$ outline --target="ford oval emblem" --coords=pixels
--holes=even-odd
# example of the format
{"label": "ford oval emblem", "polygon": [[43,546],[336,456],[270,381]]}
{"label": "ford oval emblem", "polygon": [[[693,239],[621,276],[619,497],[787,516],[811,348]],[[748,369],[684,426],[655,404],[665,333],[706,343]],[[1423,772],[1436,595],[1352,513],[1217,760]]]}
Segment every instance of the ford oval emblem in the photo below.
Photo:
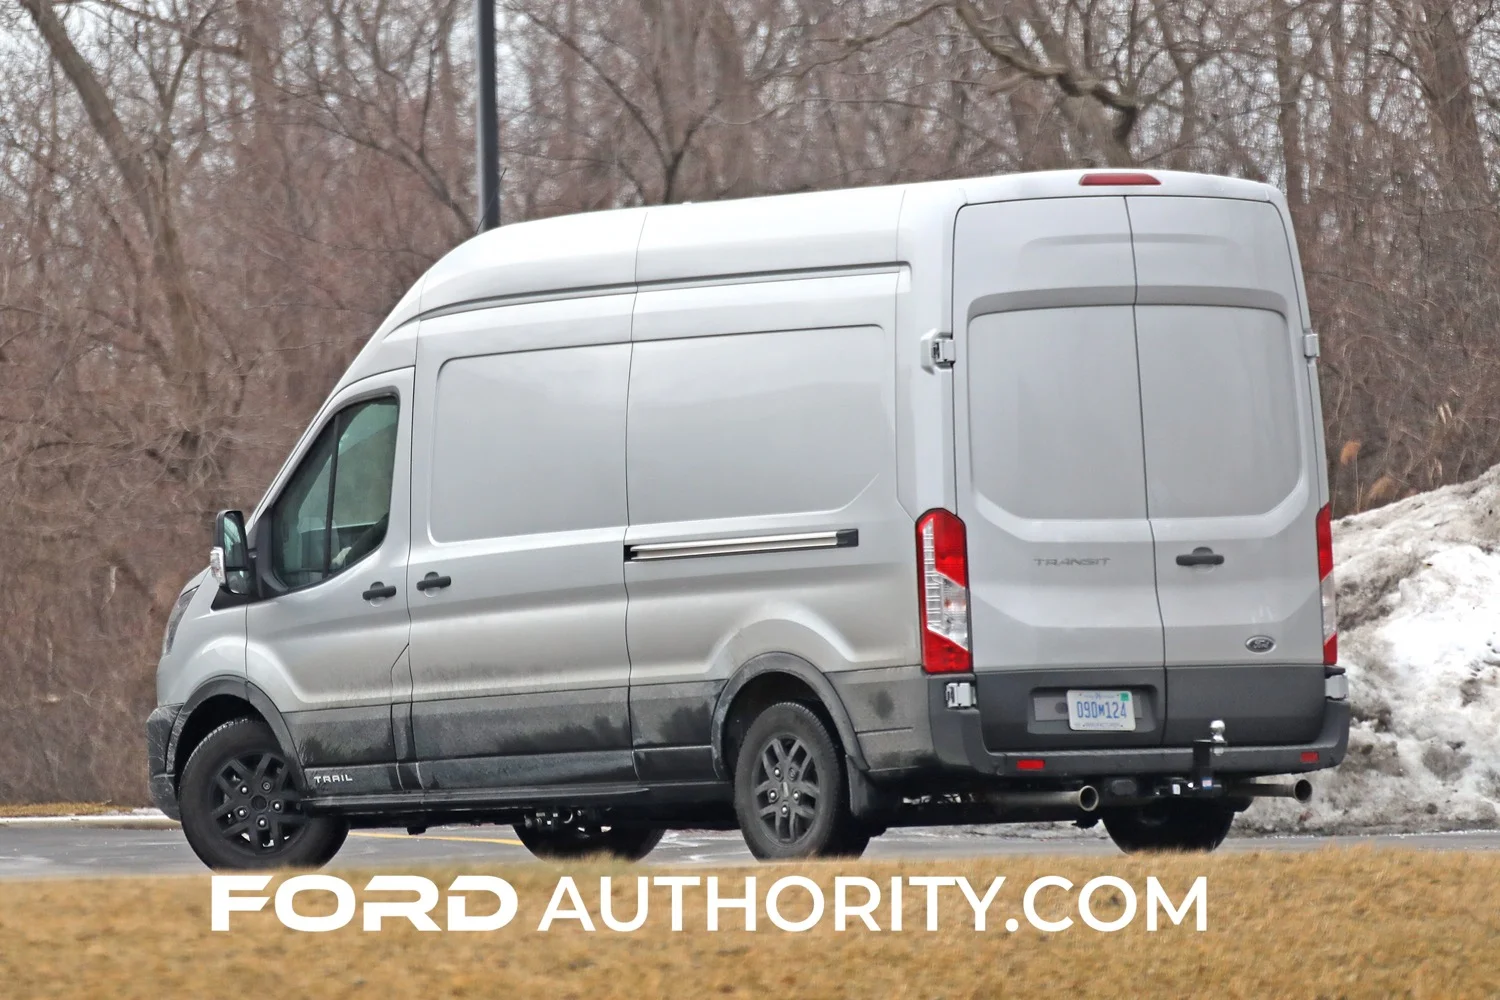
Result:
{"label": "ford oval emblem", "polygon": [[1246,648],[1253,653],[1262,654],[1270,652],[1275,647],[1275,641],[1270,637],[1261,635],[1257,635],[1248,639],[1245,644]]}

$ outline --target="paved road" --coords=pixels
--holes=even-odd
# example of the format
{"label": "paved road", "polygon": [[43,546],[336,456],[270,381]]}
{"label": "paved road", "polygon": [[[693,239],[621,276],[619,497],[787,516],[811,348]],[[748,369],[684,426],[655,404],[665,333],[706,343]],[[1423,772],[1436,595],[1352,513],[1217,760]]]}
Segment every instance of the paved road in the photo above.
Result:
{"label": "paved road", "polygon": [[[0,826],[0,879],[155,874],[192,874],[205,872],[177,829],[123,829]],[[453,827],[436,829],[415,838],[399,831],[355,831],[331,868],[396,868],[445,863],[517,863],[531,858],[508,827]],[[894,830],[872,842],[866,857],[919,859],[1050,854],[1115,856],[1117,850],[1099,830],[1070,832],[1065,826],[1042,834],[915,828]],[[1500,831],[1396,836],[1232,838],[1223,850],[1305,850],[1362,843],[1422,849],[1465,850],[1500,850]],[[650,858],[655,865],[700,864],[728,865],[753,863],[737,832],[670,832]]]}

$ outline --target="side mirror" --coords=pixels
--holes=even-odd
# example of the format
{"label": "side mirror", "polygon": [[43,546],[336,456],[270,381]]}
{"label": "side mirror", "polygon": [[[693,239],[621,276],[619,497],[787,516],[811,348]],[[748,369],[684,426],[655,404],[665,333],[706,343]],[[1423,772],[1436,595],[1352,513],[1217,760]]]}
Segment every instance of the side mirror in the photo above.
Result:
{"label": "side mirror", "polygon": [[214,544],[210,552],[210,573],[219,586],[236,595],[246,595],[250,593],[251,581],[243,513],[238,510],[225,510],[217,514],[214,533]]}

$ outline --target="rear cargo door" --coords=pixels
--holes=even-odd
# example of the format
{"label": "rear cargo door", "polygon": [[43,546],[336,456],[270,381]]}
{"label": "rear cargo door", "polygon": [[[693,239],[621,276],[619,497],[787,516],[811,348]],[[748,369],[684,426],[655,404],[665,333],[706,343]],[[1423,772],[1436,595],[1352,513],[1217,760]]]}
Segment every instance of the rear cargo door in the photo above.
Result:
{"label": "rear cargo door", "polygon": [[[990,749],[1151,745],[1161,742],[1164,688],[1162,623],[1157,604],[1154,549],[1148,517],[1133,312],[1135,278],[1125,201],[1118,197],[1083,197],[973,205],[961,209],[955,230],[956,454],[958,513],[967,526],[972,647],[985,740]],[[1137,716],[1129,732],[1073,732],[1065,708],[1070,688],[1130,692]]]}
{"label": "rear cargo door", "polygon": [[1314,737],[1323,712],[1322,643],[1315,527],[1318,502],[1316,455],[1296,282],[1285,229],[1274,206],[1268,203],[1206,198],[1132,197],[1128,199],[1138,281],[1136,315],[1148,505],[1155,542],[1156,579],[1164,628],[1168,696],[1166,742],[1174,743],[1205,737],[1212,718],[1225,719],[1230,743],[1292,743]]}

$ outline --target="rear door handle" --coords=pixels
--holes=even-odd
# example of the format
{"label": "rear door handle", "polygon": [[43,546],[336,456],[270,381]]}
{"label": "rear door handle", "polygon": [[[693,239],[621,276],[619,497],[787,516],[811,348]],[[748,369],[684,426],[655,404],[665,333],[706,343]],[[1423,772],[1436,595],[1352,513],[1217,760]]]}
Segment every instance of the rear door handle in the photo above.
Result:
{"label": "rear door handle", "polygon": [[451,577],[446,575],[440,575],[435,572],[430,572],[415,584],[417,590],[424,591],[442,589],[451,585]]}
{"label": "rear door handle", "polygon": [[1224,564],[1226,558],[1222,555],[1214,553],[1210,547],[1198,547],[1188,554],[1180,554],[1176,556],[1176,563],[1180,566],[1197,566],[1206,565],[1211,566]]}
{"label": "rear door handle", "polygon": [[362,595],[365,600],[370,601],[386,598],[394,597],[397,593],[397,588],[393,585],[386,585],[379,581],[375,581]]}

